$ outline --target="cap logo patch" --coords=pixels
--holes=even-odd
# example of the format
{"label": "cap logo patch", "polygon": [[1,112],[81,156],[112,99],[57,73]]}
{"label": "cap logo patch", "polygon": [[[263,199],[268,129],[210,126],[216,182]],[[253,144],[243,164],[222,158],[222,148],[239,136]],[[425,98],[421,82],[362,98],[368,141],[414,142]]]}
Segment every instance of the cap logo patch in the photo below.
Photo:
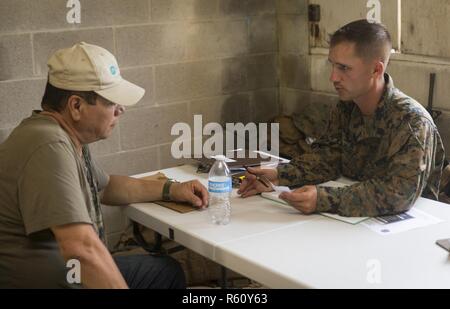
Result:
{"label": "cap logo patch", "polygon": [[117,74],[117,68],[113,65],[110,66],[110,71],[113,76]]}

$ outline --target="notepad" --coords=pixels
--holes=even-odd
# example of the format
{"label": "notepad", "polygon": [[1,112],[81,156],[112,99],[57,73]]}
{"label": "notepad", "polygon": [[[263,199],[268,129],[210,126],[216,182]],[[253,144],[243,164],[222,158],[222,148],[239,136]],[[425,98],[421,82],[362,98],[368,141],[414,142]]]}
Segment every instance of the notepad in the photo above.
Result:
{"label": "notepad", "polygon": [[[355,225],[368,219],[368,217],[344,217],[336,214],[326,213],[320,213],[320,215],[333,219]],[[273,191],[271,192],[265,192],[261,193],[261,197],[274,201],[280,204],[289,207],[293,207],[283,200],[279,198],[280,192]],[[341,179],[342,181],[331,181],[324,183],[318,186],[333,187],[344,187],[356,182],[346,179]]]}

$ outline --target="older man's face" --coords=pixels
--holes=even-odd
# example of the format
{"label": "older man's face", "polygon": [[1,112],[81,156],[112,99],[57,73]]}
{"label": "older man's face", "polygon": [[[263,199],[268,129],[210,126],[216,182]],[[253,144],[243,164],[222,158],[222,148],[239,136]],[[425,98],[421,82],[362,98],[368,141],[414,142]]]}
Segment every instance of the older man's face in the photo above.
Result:
{"label": "older man's face", "polygon": [[356,101],[361,97],[368,93],[371,86],[374,81],[373,76],[373,64],[366,61],[356,55],[355,50],[355,43],[347,42],[342,42],[331,48],[329,52],[329,56],[328,60],[331,65],[330,81],[332,82],[341,100],[346,101]]}
{"label": "older man's face", "polygon": [[108,138],[111,135],[112,131],[118,122],[120,116],[124,113],[125,109],[120,105],[111,102],[99,96],[98,95],[95,105],[90,105],[85,102],[85,107],[82,120],[77,125],[77,129],[81,134],[84,143],[91,143],[99,140]]}

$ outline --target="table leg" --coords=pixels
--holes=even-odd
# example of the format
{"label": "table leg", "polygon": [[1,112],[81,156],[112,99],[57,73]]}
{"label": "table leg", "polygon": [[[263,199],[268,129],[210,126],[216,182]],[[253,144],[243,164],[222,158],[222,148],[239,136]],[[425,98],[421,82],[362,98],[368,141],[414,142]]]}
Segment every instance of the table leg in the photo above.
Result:
{"label": "table leg", "polygon": [[155,232],[155,241],[154,245],[152,245],[148,244],[146,240],[144,238],[139,228],[139,224],[133,221],[133,234],[137,242],[141,247],[152,255],[161,255],[166,253],[164,249],[163,247],[162,249],[162,235],[159,233]]}
{"label": "table leg", "polygon": [[221,282],[220,284],[222,289],[226,289],[227,287],[227,268],[223,266],[221,266]]}

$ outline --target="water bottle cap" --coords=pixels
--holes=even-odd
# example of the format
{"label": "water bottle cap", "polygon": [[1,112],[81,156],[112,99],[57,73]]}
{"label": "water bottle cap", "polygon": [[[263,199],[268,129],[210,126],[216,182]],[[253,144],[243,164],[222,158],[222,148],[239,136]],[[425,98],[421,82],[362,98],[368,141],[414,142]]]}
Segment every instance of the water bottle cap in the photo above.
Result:
{"label": "water bottle cap", "polygon": [[215,158],[213,159],[220,161],[225,161],[226,159],[227,158],[223,155],[217,155],[212,157]]}

